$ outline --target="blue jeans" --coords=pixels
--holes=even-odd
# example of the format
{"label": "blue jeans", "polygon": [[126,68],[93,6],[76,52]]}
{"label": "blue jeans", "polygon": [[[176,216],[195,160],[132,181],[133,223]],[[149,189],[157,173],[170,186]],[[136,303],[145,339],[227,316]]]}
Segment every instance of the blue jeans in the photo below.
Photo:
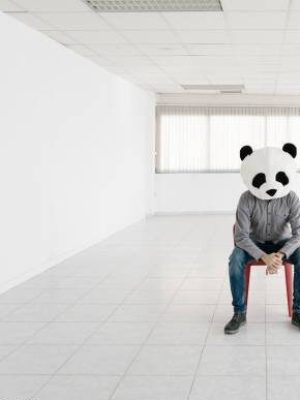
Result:
{"label": "blue jeans", "polygon": [[[246,312],[245,295],[245,274],[244,272],[246,264],[250,261],[254,259],[251,255],[239,247],[235,247],[229,258],[229,273],[232,297],[233,299],[232,304],[234,308],[234,312]],[[287,260],[294,265],[294,285],[293,310],[298,313],[300,313],[300,246],[294,252]],[[286,241],[281,241],[276,244],[273,243],[269,244],[256,243],[265,253],[278,252],[285,242]]]}

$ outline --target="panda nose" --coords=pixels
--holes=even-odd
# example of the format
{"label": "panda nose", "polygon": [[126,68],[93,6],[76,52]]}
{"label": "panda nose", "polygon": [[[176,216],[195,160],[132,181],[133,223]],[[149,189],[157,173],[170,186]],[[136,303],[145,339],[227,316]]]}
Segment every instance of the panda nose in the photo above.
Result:
{"label": "panda nose", "polygon": [[271,190],[267,190],[266,193],[272,197],[274,196],[277,191],[276,189],[269,189]]}

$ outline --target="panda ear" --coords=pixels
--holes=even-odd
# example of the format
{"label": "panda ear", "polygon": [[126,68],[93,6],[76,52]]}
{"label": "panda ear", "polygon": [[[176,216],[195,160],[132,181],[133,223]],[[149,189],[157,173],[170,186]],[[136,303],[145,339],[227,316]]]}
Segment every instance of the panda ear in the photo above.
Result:
{"label": "panda ear", "polygon": [[288,153],[289,154],[294,158],[296,158],[297,152],[297,148],[294,144],[290,143],[287,143],[283,145],[282,149],[283,151]]}
{"label": "panda ear", "polygon": [[251,146],[247,145],[243,146],[240,150],[240,159],[243,160],[245,159],[245,157],[253,153],[253,150]]}

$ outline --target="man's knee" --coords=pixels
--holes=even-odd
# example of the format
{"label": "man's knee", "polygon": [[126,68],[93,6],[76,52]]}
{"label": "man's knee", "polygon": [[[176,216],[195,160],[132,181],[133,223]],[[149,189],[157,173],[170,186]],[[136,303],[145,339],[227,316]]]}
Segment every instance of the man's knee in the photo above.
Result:
{"label": "man's knee", "polygon": [[244,269],[248,259],[248,255],[246,251],[238,247],[235,247],[231,254],[229,258],[229,270],[230,274],[233,274],[239,272]]}

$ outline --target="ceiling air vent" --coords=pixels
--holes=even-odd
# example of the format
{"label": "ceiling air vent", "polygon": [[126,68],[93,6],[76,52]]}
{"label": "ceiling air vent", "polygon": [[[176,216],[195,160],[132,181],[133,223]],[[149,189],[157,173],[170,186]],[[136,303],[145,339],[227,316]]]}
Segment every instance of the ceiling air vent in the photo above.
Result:
{"label": "ceiling air vent", "polygon": [[186,85],[181,85],[184,90],[202,93],[211,93],[232,94],[241,94],[244,89],[244,85],[232,84],[234,85],[226,84],[221,85],[217,85],[197,84],[188,84]]}
{"label": "ceiling air vent", "polygon": [[177,11],[181,12],[188,11],[223,11],[220,0],[81,0],[90,6],[94,11],[101,12],[160,12]]}

